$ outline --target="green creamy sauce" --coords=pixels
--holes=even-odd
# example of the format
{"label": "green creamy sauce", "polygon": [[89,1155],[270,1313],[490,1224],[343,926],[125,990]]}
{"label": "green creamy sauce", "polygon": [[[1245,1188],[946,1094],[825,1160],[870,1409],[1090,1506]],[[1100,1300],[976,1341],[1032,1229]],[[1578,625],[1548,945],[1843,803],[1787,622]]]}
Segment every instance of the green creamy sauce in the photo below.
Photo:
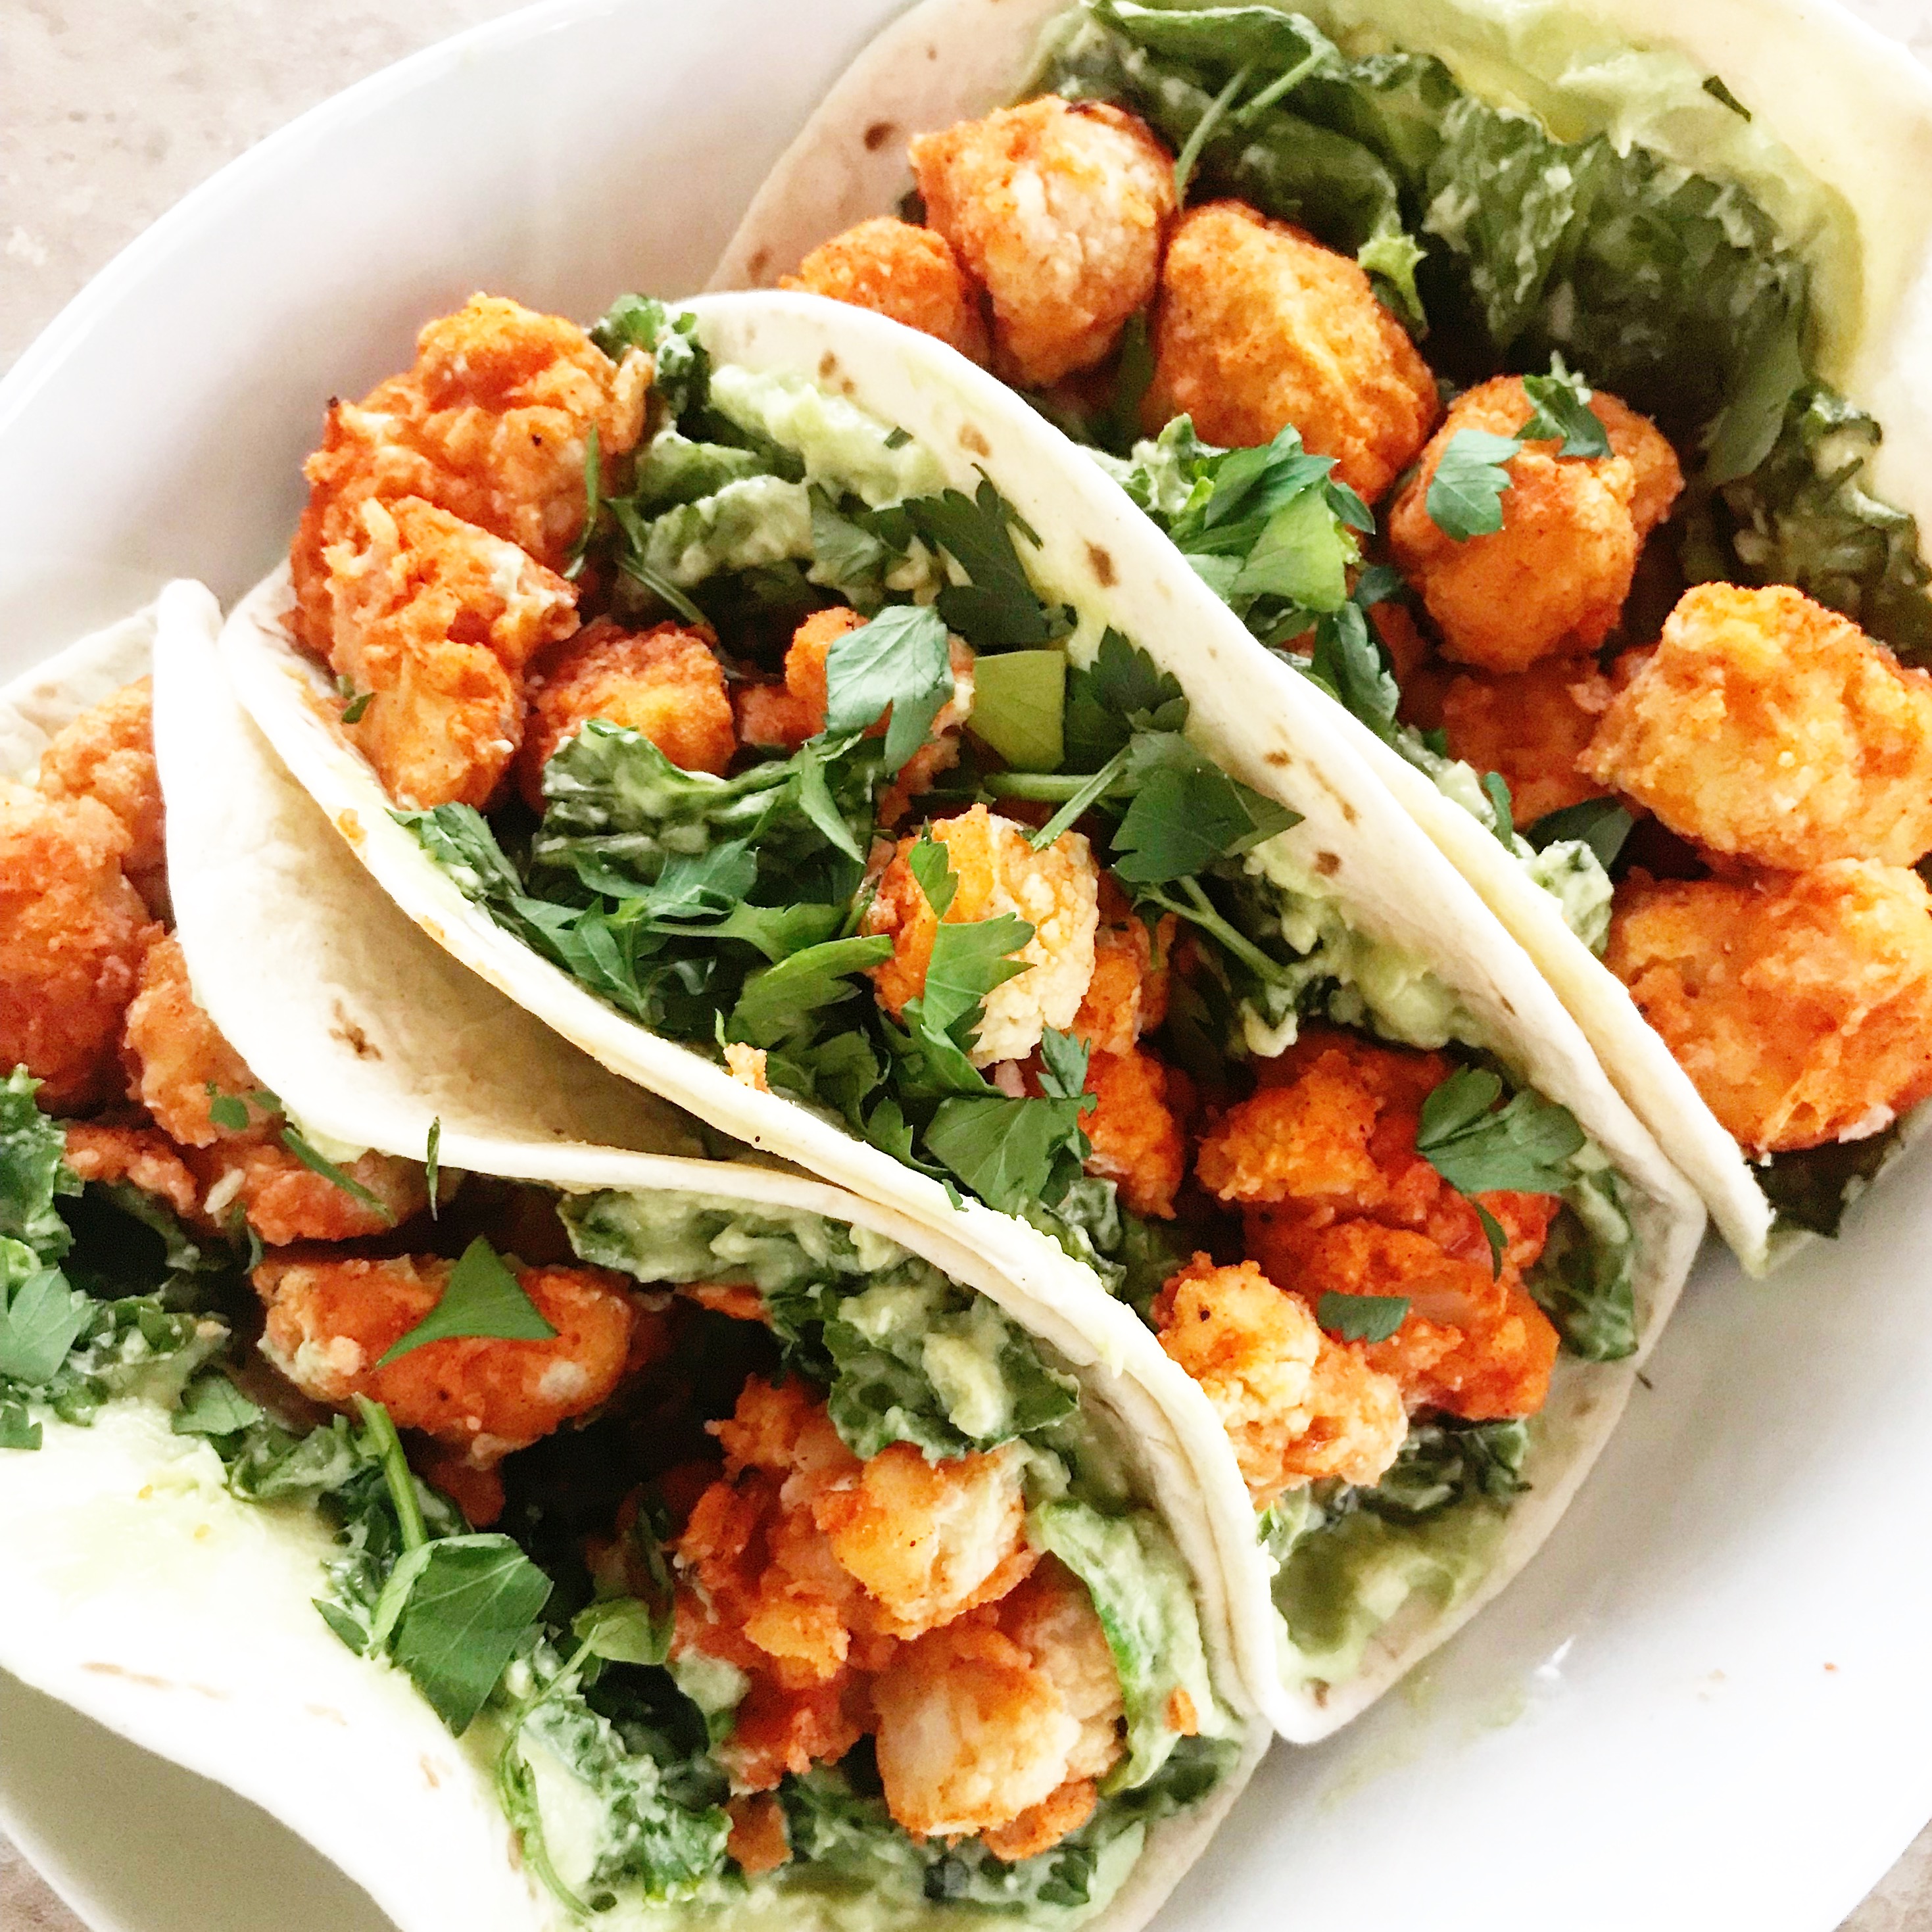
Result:
{"label": "green creamy sauce", "polygon": [[[1062,1561],[1088,1588],[1120,1678],[1127,1749],[1090,1825],[1042,1858],[1008,1868],[980,1853],[953,1873],[954,1852],[916,1846],[870,1802],[836,1793],[826,1810],[791,1815],[796,1859],[779,1874],[748,1883],[732,1873],[705,1878],[677,1914],[728,1912],[734,1925],[784,1921],[897,1928],[941,1923],[964,1904],[1071,1924],[1102,1908],[1132,1868],[1150,1820],[1201,1796],[1232,1755],[1236,1721],[1215,1697],[1189,1572],[1134,1472],[1131,1446],[1112,1416],[1078,1398],[1078,1385],[1055,1353],[1022,1330],[989,1298],[969,1292],[889,1238],[806,1211],[701,1194],[608,1190],[562,1197],[559,1208],[580,1258],[651,1284],[704,1281],[756,1287],[790,1363],[829,1388],[828,1412],[850,1447],[869,1456],[891,1441],[913,1441],[931,1455],[998,1450],[1022,1462],[1030,1542]],[[527,1724],[525,1756],[536,1782],[548,1851],[562,1882],[584,1897],[608,1890],[618,1901],[599,1923],[656,1924],[671,1909],[622,1880],[632,1818],[600,1721],[574,1704]],[[747,1680],[732,1666],[685,1658],[670,1667],[679,1688],[701,1712],[713,1743],[728,1734]],[[1059,1903],[1053,1862],[1070,1856],[1084,1898]],[[1193,1707],[1201,1736],[1186,1738],[1169,1723],[1177,1691]]]}
{"label": "green creamy sauce", "polygon": [[1559,140],[1574,143],[1602,134],[1620,152],[1642,146],[1687,170],[1737,183],[1772,219],[1784,242],[1804,256],[1816,287],[1820,374],[1840,381],[1862,326],[1862,244],[1856,214],[1841,195],[1818,181],[1758,119],[1747,120],[1706,89],[1706,73],[1674,50],[1634,48],[1612,24],[1556,0],[1325,0],[1297,6],[1352,56],[1391,52],[1430,54],[1442,60],[1463,88],[1492,104],[1534,116]]}

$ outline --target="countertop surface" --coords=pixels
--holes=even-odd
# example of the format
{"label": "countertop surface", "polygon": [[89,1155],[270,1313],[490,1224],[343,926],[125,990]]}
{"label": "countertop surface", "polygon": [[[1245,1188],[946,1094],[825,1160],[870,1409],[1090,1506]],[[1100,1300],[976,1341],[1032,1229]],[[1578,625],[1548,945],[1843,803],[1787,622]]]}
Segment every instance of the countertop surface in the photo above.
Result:
{"label": "countertop surface", "polygon": [[[0,372],[4,370],[82,284],[152,220],[226,160],[312,104],[368,73],[453,32],[513,10],[510,0],[0,0]],[[1928,1828],[1840,1932],[1932,1932],[1932,1826]],[[78,1922],[0,1837],[0,1932],[82,1932]],[[1932,0],[1850,0],[1854,9],[1932,63]]]}

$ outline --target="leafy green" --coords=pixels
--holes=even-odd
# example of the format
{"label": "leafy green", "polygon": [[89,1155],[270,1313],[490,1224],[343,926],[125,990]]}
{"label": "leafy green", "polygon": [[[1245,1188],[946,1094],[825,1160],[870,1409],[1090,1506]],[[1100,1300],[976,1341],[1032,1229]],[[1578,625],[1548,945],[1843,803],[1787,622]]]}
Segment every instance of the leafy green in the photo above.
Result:
{"label": "leafy green", "polygon": [[1317,1321],[1322,1328],[1345,1340],[1378,1342],[1388,1340],[1400,1328],[1410,1310],[1408,1298],[1376,1294],[1353,1294],[1329,1291],[1319,1296],[1316,1310]]}
{"label": "leafy green", "polygon": [[910,499],[902,507],[916,530],[928,543],[950,555],[970,580],[965,584],[950,584],[939,593],[936,608],[945,625],[980,649],[1041,645],[1066,634],[1072,626],[1064,613],[1050,610],[1035,592],[1012,541],[1015,530],[1036,548],[1038,539],[988,479],[983,478],[973,498],[951,489],[936,496]]}
{"label": "leafy green", "polygon": [[1528,1488],[1521,1473],[1531,1444],[1528,1425],[1516,1420],[1469,1423],[1446,1418],[1412,1424],[1394,1463],[1374,1486],[1352,1492],[1359,1506],[1399,1522],[1424,1521],[1472,1496],[1506,1502]]}
{"label": "leafy green", "polygon": [[1417,1136],[1416,1148],[1456,1190],[1468,1196],[1494,1191],[1561,1192],[1573,1180],[1571,1161],[1584,1147],[1586,1137],[1568,1110],[1527,1088],[1520,1089],[1498,1109],[1505,1084],[1499,1076],[1487,1069],[1463,1066],[1438,1084],[1424,1101]]}
{"label": "leafy green", "polygon": [[1598,459],[1611,454],[1610,442],[1604,424],[1589,408],[1592,392],[1563,368],[1559,358],[1548,375],[1526,375],[1522,380],[1524,388],[1535,409],[1517,434],[1520,442],[1558,439],[1558,457]]}
{"label": "leafy green", "polygon": [[40,1266],[32,1250],[11,1240],[0,1243],[0,1382],[32,1388],[50,1384],[62,1366],[73,1346],[89,1324],[89,1298],[70,1288],[59,1269]]}
{"label": "leafy green", "polygon": [[892,941],[884,935],[830,940],[808,947],[749,976],[732,1009],[726,1028],[728,1037],[753,1046],[776,1046],[795,1031],[801,1017],[844,1002],[858,995],[857,976],[892,956]]}
{"label": "leafy green", "polygon": [[834,733],[863,732],[890,710],[884,745],[885,769],[895,775],[926,740],[934,718],[955,692],[945,622],[931,606],[895,605],[835,640],[827,655],[826,729]]}
{"label": "leafy green", "polygon": [[1539,852],[1555,844],[1576,840],[1587,845],[1606,871],[1615,862],[1635,824],[1629,812],[1610,797],[1588,800],[1544,815],[1524,832],[1523,837]]}
{"label": "leafy green", "polygon": [[436,1304],[423,1318],[390,1346],[376,1365],[382,1369],[423,1346],[455,1337],[478,1336],[510,1340],[541,1340],[554,1339],[558,1331],[538,1310],[514,1274],[484,1238],[478,1234],[470,1243],[452,1270]]}
{"label": "leafy green", "polygon": [[222,1438],[236,1436],[263,1420],[265,1412],[260,1406],[242,1393],[227,1375],[216,1370],[202,1375],[188,1384],[170,1418],[170,1428],[175,1434]]}
{"label": "leafy green", "polygon": [[58,1261],[70,1245],[68,1232],[54,1204],[57,1197],[78,1193],[80,1185],[64,1165],[64,1136],[60,1126],[39,1110],[34,1099],[40,1084],[22,1066],[16,1066],[0,1087],[0,1236],[24,1243],[45,1260]]}
{"label": "leafy green", "polygon": [[971,730],[1010,766],[1025,770],[1058,771],[1064,759],[1064,722],[1068,664],[1063,651],[1049,649],[1013,651],[983,657],[975,664]]}
{"label": "leafy green", "polygon": [[388,1204],[367,1186],[320,1153],[292,1124],[284,1126],[280,1137],[282,1142],[302,1164],[388,1222],[392,1222],[394,1217]]}
{"label": "leafy green", "polygon": [[1233,780],[1204,756],[1178,740],[1136,790],[1112,837],[1112,868],[1121,880],[1141,886],[1166,884],[1201,871],[1217,860],[1234,856],[1300,822],[1300,815]]}
{"label": "leafy green", "polygon": [[674,311],[657,299],[632,293],[620,296],[590,332],[592,341],[606,354],[617,360],[631,349],[644,350],[653,357],[652,394],[675,419],[702,406],[708,392],[711,359],[696,336],[697,320],[690,313]]}
{"label": "leafy green", "polygon": [[1091,1096],[1071,1099],[1035,1100],[954,1096],[941,1101],[923,1136],[924,1145],[972,1192],[997,1210],[1017,1214],[1035,1200],[1051,1207],[1064,1195],[1089,1150],[1080,1118],[1092,1104]]}
{"label": "leafy green", "polygon": [[1511,482],[1507,466],[1520,448],[1520,439],[1466,428],[1455,431],[1442,452],[1424,499],[1427,516],[1444,534],[1459,542],[1501,530],[1504,520],[1501,499]]}

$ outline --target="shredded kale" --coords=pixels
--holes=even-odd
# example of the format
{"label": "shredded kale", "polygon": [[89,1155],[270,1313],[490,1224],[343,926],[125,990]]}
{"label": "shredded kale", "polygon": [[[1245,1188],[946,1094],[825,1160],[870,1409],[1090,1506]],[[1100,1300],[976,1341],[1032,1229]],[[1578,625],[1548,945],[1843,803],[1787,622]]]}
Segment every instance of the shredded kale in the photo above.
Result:
{"label": "shredded kale", "polygon": [[1755,1177],[1775,1210],[1780,1222],[1794,1228],[1835,1238],[1850,1206],[1863,1193],[1898,1147],[1898,1129],[1896,1124],[1882,1132],[1862,1139],[1779,1154],[1754,1169]]}

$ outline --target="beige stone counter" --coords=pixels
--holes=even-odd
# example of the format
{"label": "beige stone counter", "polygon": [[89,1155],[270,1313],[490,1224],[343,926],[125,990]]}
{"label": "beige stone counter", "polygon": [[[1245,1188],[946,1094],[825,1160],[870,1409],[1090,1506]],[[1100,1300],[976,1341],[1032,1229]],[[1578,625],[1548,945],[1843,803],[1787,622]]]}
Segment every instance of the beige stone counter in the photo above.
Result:
{"label": "beige stone counter", "polygon": [[[510,0],[0,0],[0,370],[5,368],[73,293],[122,246],[219,164],[312,104],[416,48],[467,26],[512,10]],[[1926,1832],[1843,1932],[1928,1932],[1932,1927],[1932,1829]],[[0,1838],[0,1932],[80,1932],[76,1922]],[[1858,10],[1932,61],[1932,0],[1852,0]]]}

